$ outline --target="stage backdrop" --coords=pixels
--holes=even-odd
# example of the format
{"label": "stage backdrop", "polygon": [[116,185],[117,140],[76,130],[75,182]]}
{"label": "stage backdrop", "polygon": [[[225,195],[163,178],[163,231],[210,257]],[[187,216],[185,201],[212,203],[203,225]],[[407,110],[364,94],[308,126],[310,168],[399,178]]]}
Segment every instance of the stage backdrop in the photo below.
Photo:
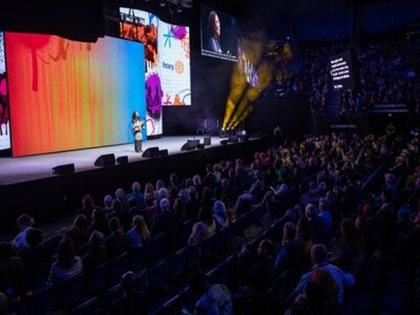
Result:
{"label": "stage backdrop", "polygon": [[60,37],[48,35],[16,33],[7,32],[5,35],[12,132],[12,151],[14,156],[19,156],[76,149],[132,142],[130,127],[130,120],[133,111],[138,111],[145,120],[144,48],[142,43],[108,37],[101,38],[95,43],[85,43],[68,40]]}
{"label": "stage backdrop", "polygon": [[154,14],[146,11],[121,7],[120,12],[123,21],[120,25],[120,37],[144,43],[145,51],[145,62],[147,124],[147,135],[152,136],[163,134],[162,122],[163,118],[162,112],[163,110],[162,106],[181,105],[191,105],[190,58],[190,36],[189,27],[185,26],[179,26],[166,23],[161,20]]}
{"label": "stage backdrop", "polygon": [[4,36],[3,32],[0,32],[0,151],[3,150],[10,149],[10,133],[9,112],[7,86],[7,77],[5,60],[4,45]]}

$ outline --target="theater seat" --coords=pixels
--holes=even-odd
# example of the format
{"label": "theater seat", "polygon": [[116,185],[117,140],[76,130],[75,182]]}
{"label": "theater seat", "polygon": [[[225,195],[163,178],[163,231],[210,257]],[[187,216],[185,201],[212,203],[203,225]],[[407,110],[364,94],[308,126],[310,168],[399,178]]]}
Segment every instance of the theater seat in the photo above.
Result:
{"label": "theater seat", "polygon": [[51,285],[47,284],[32,292],[32,295],[28,298],[27,302],[28,314],[46,314],[52,311],[56,303],[56,295]]}
{"label": "theater seat", "polygon": [[109,265],[108,263],[104,263],[96,267],[86,275],[86,282],[88,291],[92,293],[97,293],[104,289],[107,284],[108,284],[109,276]]}
{"label": "theater seat", "polygon": [[59,290],[59,294],[61,302],[66,306],[78,303],[81,300],[85,293],[85,283],[84,278],[82,274],[73,277],[58,284],[57,286]]}
{"label": "theater seat", "polygon": [[100,301],[98,297],[94,297],[84,302],[74,309],[71,313],[73,315],[78,315],[93,314],[97,314],[101,313],[101,306]]}
{"label": "theater seat", "polygon": [[117,283],[121,280],[121,276],[126,272],[129,270],[129,260],[128,253],[124,253],[114,258],[110,263],[111,275],[111,280],[113,284]]}

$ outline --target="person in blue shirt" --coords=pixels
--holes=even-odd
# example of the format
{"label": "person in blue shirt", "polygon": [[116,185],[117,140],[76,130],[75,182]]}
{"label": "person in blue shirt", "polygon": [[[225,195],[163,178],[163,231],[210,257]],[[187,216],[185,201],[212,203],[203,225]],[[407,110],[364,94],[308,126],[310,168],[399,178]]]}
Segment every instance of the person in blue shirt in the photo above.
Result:
{"label": "person in blue shirt", "polygon": [[[344,301],[344,297],[345,289],[355,284],[355,278],[351,273],[346,273],[338,267],[328,262],[327,249],[325,245],[321,244],[314,244],[311,249],[311,257],[313,265],[313,269],[319,268],[323,270],[328,272],[334,280],[337,287],[337,301],[339,305],[342,305]],[[301,278],[298,284],[294,290],[289,297],[290,300],[294,301],[296,297],[303,293],[306,286],[312,279],[312,273],[311,271],[304,274]]]}

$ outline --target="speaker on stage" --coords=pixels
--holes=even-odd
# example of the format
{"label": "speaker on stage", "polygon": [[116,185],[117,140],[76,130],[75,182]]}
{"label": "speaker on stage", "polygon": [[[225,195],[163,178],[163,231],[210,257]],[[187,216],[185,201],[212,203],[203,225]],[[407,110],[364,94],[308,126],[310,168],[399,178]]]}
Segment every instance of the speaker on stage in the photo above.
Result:
{"label": "speaker on stage", "polygon": [[159,157],[160,152],[159,147],[151,147],[147,149],[146,149],[142,155],[142,157],[150,158]]}
{"label": "speaker on stage", "polygon": [[203,144],[198,144],[197,146],[197,150],[198,148],[200,150],[205,148],[205,145]]}
{"label": "speaker on stage", "polygon": [[211,137],[206,137],[208,136],[204,137],[204,141],[203,141],[205,146],[207,146],[211,145]]}
{"label": "speaker on stage", "polygon": [[116,159],[118,160],[116,160],[118,164],[128,164],[128,156],[121,156]]}
{"label": "speaker on stage", "polygon": [[186,151],[193,150],[200,144],[200,140],[187,140],[187,141],[181,148],[182,151]]}
{"label": "speaker on stage", "polygon": [[75,171],[75,167],[74,163],[69,164],[59,165],[52,168],[52,173],[58,175],[64,175],[73,174]]}
{"label": "speaker on stage", "polygon": [[99,167],[110,166],[115,165],[116,160],[115,159],[115,155],[113,154],[106,154],[98,157],[94,163],[95,166]]}
{"label": "speaker on stage", "polygon": [[159,156],[162,157],[168,156],[168,149],[164,149],[159,151]]}

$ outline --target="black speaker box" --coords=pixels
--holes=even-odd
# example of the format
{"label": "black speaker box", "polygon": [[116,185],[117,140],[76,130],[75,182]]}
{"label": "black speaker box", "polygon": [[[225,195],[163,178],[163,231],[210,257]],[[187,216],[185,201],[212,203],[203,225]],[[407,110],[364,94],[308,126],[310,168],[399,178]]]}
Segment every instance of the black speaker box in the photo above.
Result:
{"label": "black speaker box", "polygon": [[160,152],[159,147],[151,147],[147,149],[146,149],[142,155],[142,157],[150,158],[159,157]]}
{"label": "black speaker box", "polygon": [[168,156],[168,150],[166,149],[162,149],[164,150],[160,150],[159,153],[159,154],[161,157]]}
{"label": "black speaker box", "polygon": [[181,148],[182,151],[186,151],[193,150],[200,144],[200,140],[199,139],[197,140],[187,140],[187,141]]}
{"label": "black speaker box", "polygon": [[59,165],[52,168],[52,173],[55,174],[60,175],[64,175],[73,174],[75,171],[75,167],[74,163],[69,164]]}
{"label": "black speaker box", "polygon": [[204,141],[203,142],[205,146],[211,145],[211,137],[204,137]]}
{"label": "black speaker box", "polygon": [[94,163],[95,166],[99,167],[110,166],[115,165],[116,160],[115,159],[115,155],[113,154],[106,154],[98,157]]}
{"label": "black speaker box", "polygon": [[117,158],[117,163],[120,164],[128,164],[128,156],[121,156]]}

